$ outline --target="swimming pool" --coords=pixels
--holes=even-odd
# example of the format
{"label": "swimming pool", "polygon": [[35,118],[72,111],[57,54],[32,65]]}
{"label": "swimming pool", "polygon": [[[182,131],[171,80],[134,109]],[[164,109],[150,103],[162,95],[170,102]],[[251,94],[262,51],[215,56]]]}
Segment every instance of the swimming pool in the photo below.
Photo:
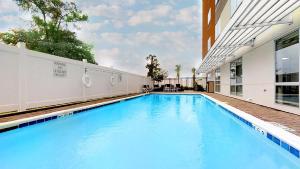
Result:
{"label": "swimming pool", "polygon": [[162,95],[152,94],[89,110],[69,116],[1,133],[0,138],[0,169],[7,169],[222,169],[300,169],[299,159],[272,142],[235,117],[227,111],[201,95]]}

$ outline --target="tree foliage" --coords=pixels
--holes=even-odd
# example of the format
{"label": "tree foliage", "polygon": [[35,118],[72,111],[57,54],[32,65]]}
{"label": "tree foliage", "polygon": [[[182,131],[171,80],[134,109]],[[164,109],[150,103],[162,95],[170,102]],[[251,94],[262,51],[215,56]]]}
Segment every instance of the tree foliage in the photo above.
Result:
{"label": "tree foliage", "polygon": [[161,69],[155,73],[153,80],[157,82],[161,82],[162,81],[168,77],[168,72],[164,70]]}
{"label": "tree foliage", "polygon": [[181,69],[181,65],[175,65],[175,69],[177,78],[178,79],[178,83],[179,85],[179,81]]}
{"label": "tree foliage", "polygon": [[193,82],[193,86],[194,88],[197,84],[196,83],[196,68],[193,67],[192,70],[192,76]]}
{"label": "tree foliage", "polygon": [[157,58],[157,56],[153,55],[150,54],[146,59],[148,62],[146,66],[146,67],[148,70],[147,76],[150,77],[151,77],[152,80],[156,82],[160,82],[164,80],[168,76],[168,72],[160,68],[160,66],[159,62]]}
{"label": "tree foliage", "polygon": [[15,45],[19,42],[25,42],[27,48],[33,50],[51,54],[73,59],[79,60],[86,59],[91,63],[96,63],[94,57],[94,56],[91,52],[92,46],[86,44],[77,38],[75,32],[70,31],[68,28],[71,23],[75,28],[77,22],[83,22],[88,20],[88,16],[82,13],[74,2],[65,2],[61,0],[16,0],[16,4],[24,10],[32,14],[32,27],[28,30],[20,30],[14,29],[8,32],[0,33],[0,40],[7,44]]}

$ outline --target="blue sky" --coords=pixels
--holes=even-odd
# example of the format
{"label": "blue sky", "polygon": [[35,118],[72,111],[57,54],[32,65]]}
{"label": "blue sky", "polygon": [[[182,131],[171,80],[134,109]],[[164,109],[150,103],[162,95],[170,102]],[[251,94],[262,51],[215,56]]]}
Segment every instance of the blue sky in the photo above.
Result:
{"label": "blue sky", "polygon": [[[77,24],[80,29],[74,29],[80,39],[94,46],[94,50],[96,61],[101,65],[140,74],[146,74],[145,66],[146,62],[145,57],[150,54],[154,54],[158,56],[162,68],[167,70],[172,78],[175,76],[174,68],[176,64],[182,64],[182,76],[191,76],[191,68],[199,66],[201,59],[201,16],[201,0],[67,0],[77,2],[80,8],[89,15],[89,22]],[[0,32],[6,31],[12,28],[22,28],[30,27],[30,14],[25,13],[18,8],[13,0],[0,0]]]}

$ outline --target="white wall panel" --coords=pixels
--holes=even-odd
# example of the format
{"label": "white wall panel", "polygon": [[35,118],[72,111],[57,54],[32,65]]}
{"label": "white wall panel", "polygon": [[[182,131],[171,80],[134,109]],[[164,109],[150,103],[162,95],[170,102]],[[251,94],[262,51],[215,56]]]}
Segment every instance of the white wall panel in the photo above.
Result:
{"label": "white wall panel", "polygon": [[4,111],[9,111],[12,109],[17,109],[18,107],[18,70],[19,72],[18,63],[18,55],[19,55],[18,51],[15,51],[14,48],[9,47],[5,48],[2,46],[0,46],[0,65],[1,63],[0,70],[0,78],[1,76],[0,84],[1,88],[0,95],[0,108]]}
{"label": "white wall panel", "polygon": [[230,95],[230,64],[228,63],[220,67],[221,75],[221,90],[220,90],[222,94],[226,95]]}
{"label": "white wall panel", "polygon": [[[146,82],[151,84],[151,80],[142,76],[120,71],[113,69],[55,56],[38,52],[30,51],[23,48],[18,48],[0,44],[0,75],[1,79],[0,88],[0,112],[13,111],[19,110],[20,111],[30,108],[34,108],[87,100],[123,95],[142,92],[142,85],[146,83]],[[54,74],[55,63],[63,63],[63,69],[67,72],[60,76]],[[92,84],[90,87],[86,87],[82,81],[82,77],[85,73],[85,67],[87,71],[87,75],[91,78]]]}

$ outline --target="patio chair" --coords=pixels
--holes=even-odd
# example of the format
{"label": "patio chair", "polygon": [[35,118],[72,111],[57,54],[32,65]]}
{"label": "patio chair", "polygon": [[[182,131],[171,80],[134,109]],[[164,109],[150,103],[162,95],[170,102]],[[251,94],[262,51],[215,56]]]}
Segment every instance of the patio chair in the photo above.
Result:
{"label": "patio chair", "polygon": [[165,85],[161,85],[159,89],[159,91],[162,91],[160,92],[164,91]]}
{"label": "patio chair", "polygon": [[145,93],[149,93],[151,90],[152,89],[148,86],[150,85],[143,85],[142,91]]}
{"label": "patio chair", "polygon": [[180,84],[176,84],[175,89],[176,92],[181,91],[181,85]]}
{"label": "patio chair", "polygon": [[147,84],[147,88],[149,92],[153,91],[154,88],[152,88],[148,85]]}
{"label": "patio chair", "polygon": [[171,85],[170,84],[166,84],[164,88],[164,92],[170,92],[171,88]]}
{"label": "patio chair", "polygon": [[154,91],[159,91],[160,89],[159,85],[154,85],[153,90]]}
{"label": "patio chair", "polygon": [[171,92],[175,92],[176,90],[175,86],[171,84],[170,90]]}

